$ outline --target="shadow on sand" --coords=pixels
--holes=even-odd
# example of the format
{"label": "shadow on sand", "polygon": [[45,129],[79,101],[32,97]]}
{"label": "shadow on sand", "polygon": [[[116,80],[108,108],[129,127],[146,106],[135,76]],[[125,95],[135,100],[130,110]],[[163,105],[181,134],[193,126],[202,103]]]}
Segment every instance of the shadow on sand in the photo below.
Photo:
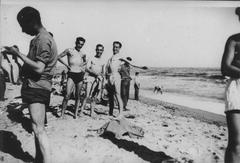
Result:
{"label": "shadow on sand", "polygon": [[8,112],[8,113],[7,117],[13,122],[21,123],[22,127],[29,133],[32,133],[31,120],[23,115],[23,114],[22,110],[27,107],[25,106],[27,105],[25,105],[18,103],[12,103],[8,105],[7,104],[7,108],[6,112]]}
{"label": "shadow on sand", "polygon": [[14,133],[8,131],[0,130],[0,151],[7,153],[18,159],[20,159],[25,162],[30,162],[34,160],[32,156],[27,152],[24,152],[21,146],[21,142],[17,139],[17,136],[13,134]]}
{"label": "shadow on sand", "polygon": [[146,161],[148,161],[152,163],[163,163],[167,162],[170,163],[174,163],[175,161],[173,158],[167,155],[163,152],[159,152],[153,151],[150,149],[142,145],[139,145],[139,144],[132,141],[130,141],[122,139],[116,139],[113,133],[107,132],[100,136],[103,138],[109,140],[120,148],[122,148],[130,152],[133,152],[141,158]]}

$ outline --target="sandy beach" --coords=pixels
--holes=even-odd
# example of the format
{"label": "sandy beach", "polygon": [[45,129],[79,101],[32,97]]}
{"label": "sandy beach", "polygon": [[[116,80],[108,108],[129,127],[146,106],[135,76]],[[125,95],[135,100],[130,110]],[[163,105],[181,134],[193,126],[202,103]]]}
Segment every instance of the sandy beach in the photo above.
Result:
{"label": "sandy beach", "polygon": [[[118,139],[114,137],[100,136],[94,131],[89,131],[89,129],[98,129],[112,118],[107,115],[109,107],[98,105],[95,107],[96,117],[90,117],[87,115],[89,111],[85,109],[83,116],[73,120],[71,107],[70,108],[66,119],[63,120],[58,118],[53,114],[53,110],[57,110],[62,101],[62,97],[53,95],[51,102],[51,111],[47,112],[48,120],[48,126],[46,130],[51,142],[52,148],[52,158],[53,162],[67,163],[71,162],[94,163],[130,163],[151,162],[155,163],[162,162],[190,162],[203,163],[223,162],[224,153],[227,142],[227,130],[224,116],[178,105],[162,101],[141,96],[141,101],[130,100],[128,106],[130,110],[123,113],[126,115],[132,115],[127,120],[136,125],[143,128],[145,133],[143,138],[139,139],[135,139],[125,136]],[[18,98],[20,94],[20,86],[8,84],[7,97],[6,101],[1,103],[0,138],[0,162],[31,162],[35,154],[34,144],[29,121],[29,115],[27,109],[23,110],[23,117],[18,107],[22,100]],[[73,100],[68,104],[71,106]]]}

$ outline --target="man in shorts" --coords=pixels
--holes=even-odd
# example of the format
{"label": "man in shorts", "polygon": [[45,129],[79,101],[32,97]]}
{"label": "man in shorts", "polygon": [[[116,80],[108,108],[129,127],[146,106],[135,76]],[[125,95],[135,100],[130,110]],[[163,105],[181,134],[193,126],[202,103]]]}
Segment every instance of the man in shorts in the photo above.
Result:
{"label": "man in shorts", "polygon": [[17,19],[21,27],[23,32],[27,34],[35,37],[31,40],[29,52],[27,56],[23,54],[13,47],[5,47],[7,53],[9,53],[20,58],[24,63],[22,71],[24,77],[21,92],[23,102],[28,104],[32,122],[32,126],[35,137],[35,141],[36,153],[35,162],[42,162],[46,163],[51,162],[50,155],[50,147],[46,133],[44,128],[45,108],[49,105],[50,97],[50,93],[52,84],[53,70],[56,64],[57,60],[57,49],[56,44],[52,37],[42,25],[39,11],[31,7],[25,7],[17,14]]}
{"label": "man in shorts", "polygon": [[[68,68],[69,70],[67,74],[68,77],[67,82],[66,89],[66,93],[63,100],[61,117],[65,119],[65,111],[67,107],[68,100],[70,99],[74,87],[75,85],[75,111],[74,118],[77,118],[78,113],[78,109],[80,105],[80,95],[83,84],[84,76],[86,71],[90,72],[89,71],[86,67],[87,63],[86,58],[86,54],[84,54],[81,50],[85,43],[85,39],[82,37],[77,37],[75,43],[75,48],[71,48],[67,49],[58,56],[58,60]],[[65,56],[67,56],[68,61],[67,65],[61,58]]]}
{"label": "man in shorts", "polygon": [[[222,59],[221,69],[223,76],[227,76],[230,77],[230,78],[226,87],[225,96],[225,109],[228,131],[228,145],[225,154],[225,163],[239,163],[240,161],[240,33],[233,35],[229,37],[226,43],[224,53]],[[235,11],[236,15],[240,18],[240,8],[238,7]]]}

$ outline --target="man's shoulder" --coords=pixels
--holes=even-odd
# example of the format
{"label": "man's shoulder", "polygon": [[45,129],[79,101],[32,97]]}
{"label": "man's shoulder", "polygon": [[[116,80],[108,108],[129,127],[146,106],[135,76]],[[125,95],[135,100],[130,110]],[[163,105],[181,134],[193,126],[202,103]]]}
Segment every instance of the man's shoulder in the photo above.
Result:
{"label": "man's shoulder", "polygon": [[236,33],[238,34],[231,35],[228,39],[228,42],[232,42],[232,41],[236,42],[240,42],[240,33]]}

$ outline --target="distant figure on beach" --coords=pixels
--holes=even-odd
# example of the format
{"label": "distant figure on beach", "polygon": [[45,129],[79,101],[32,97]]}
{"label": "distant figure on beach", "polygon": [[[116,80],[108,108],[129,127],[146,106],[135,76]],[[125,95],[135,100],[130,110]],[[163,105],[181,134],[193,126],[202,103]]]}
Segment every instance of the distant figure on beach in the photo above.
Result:
{"label": "distant figure on beach", "polygon": [[[63,100],[62,105],[62,110],[61,117],[64,118],[65,118],[65,111],[67,107],[68,100],[70,99],[73,89],[74,85],[75,87],[75,119],[77,116],[77,112],[80,105],[80,91],[82,87],[85,71],[86,64],[85,59],[85,54],[81,50],[85,43],[85,39],[82,37],[77,37],[75,43],[75,47],[73,48],[69,48],[64,51],[58,56],[58,60],[67,67],[69,71],[68,72],[67,74],[68,76],[66,88],[66,93]],[[65,63],[61,58],[65,57],[63,56],[67,56],[68,62],[68,64]]]}
{"label": "distant figure on beach", "polygon": [[137,100],[138,102],[139,98],[139,93],[140,85],[139,76],[139,72],[137,72],[135,73],[134,82],[134,87],[135,91],[134,96],[136,101]]}
{"label": "distant figure on beach", "polygon": [[[221,69],[222,75],[230,77],[230,79],[227,84],[225,94],[225,111],[227,123],[228,131],[228,145],[225,154],[225,163],[239,163],[240,161],[240,33],[239,33],[229,37],[226,43],[223,56],[222,58]],[[238,7],[235,11],[236,15],[240,18],[240,8]]]}
{"label": "distant figure on beach", "polygon": [[53,68],[55,67],[57,60],[57,49],[56,44],[52,37],[42,25],[41,19],[39,11],[31,7],[25,7],[21,9],[17,15],[18,22],[22,29],[22,31],[31,36],[35,36],[31,41],[28,55],[25,55],[18,51],[18,49],[14,47],[5,47],[7,53],[11,54],[20,58],[24,63],[22,71],[24,77],[23,81],[23,85],[21,91],[22,101],[28,104],[32,125],[32,127],[35,137],[36,156],[34,162],[40,162],[47,163],[51,162],[51,154],[50,145],[44,127],[44,122],[46,106],[49,105],[52,82],[53,72]]}
{"label": "distant figure on beach", "polygon": [[119,71],[121,67],[121,61],[119,60],[121,57],[120,52],[120,48],[121,50],[122,46],[121,42],[117,41],[114,41],[113,44],[113,54],[109,60],[108,61],[106,67],[106,73],[107,85],[109,101],[109,115],[112,116],[113,116],[114,103],[114,95],[117,98],[119,106],[119,116],[122,116],[123,106],[123,104],[122,99],[120,94],[121,90],[121,77]]}
{"label": "distant figure on beach", "polygon": [[156,86],[155,85],[154,90],[153,92],[157,94],[159,94],[157,93],[163,94],[163,91],[161,86]]}

